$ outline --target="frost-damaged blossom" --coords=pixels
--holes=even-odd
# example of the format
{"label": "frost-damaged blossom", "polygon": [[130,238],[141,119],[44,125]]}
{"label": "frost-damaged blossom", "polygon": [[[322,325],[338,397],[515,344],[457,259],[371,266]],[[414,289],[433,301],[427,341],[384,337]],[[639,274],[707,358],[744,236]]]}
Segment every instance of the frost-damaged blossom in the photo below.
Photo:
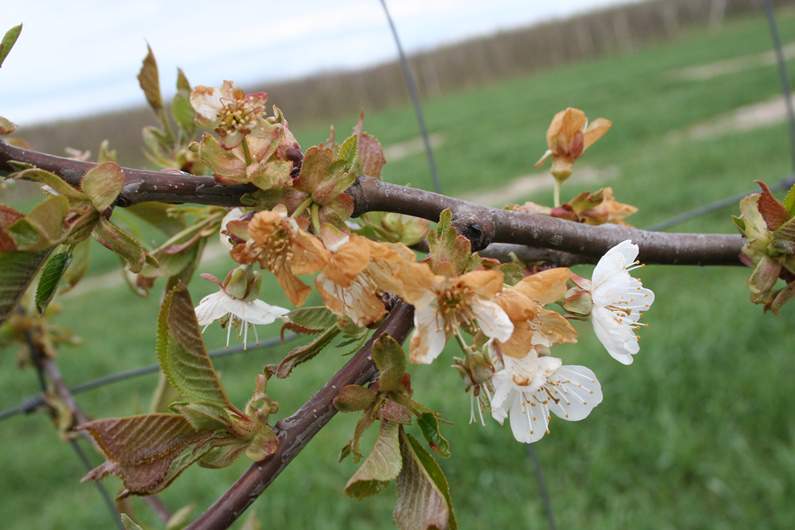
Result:
{"label": "frost-damaged blossom", "polygon": [[400,278],[402,284],[401,296],[415,307],[414,319],[415,329],[410,345],[411,361],[428,365],[441,353],[448,337],[455,335],[462,327],[472,332],[479,329],[486,337],[506,341],[513,332],[513,325],[507,314],[493,299],[503,286],[503,274],[496,270],[477,270],[458,276],[447,277],[434,274],[426,264],[412,264],[401,271]]}
{"label": "frost-damaged blossom", "polygon": [[204,86],[198,86],[191,92],[190,102],[196,113],[198,122],[203,126],[214,130],[222,139],[223,146],[228,149],[238,146],[242,141],[245,135],[250,134],[260,123],[264,119],[268,95],[263,92],[247,94],[241,89],[236,87],[232,81],[224,81],[220,89]]}
{"label": "frost-damaged blossom", "polygon": [[266,116],[267,93],[246,94],[227,80],[220,89],[202,86],[197,87],[192,91],[190,101],[196,113],[198,123],[215,131],[220,138],[220,143],[213,135],[205,134],[199,141],[192,144],[191,148],[212,171],[217,181],[225,185],[250,183],[264,190],[289,186],[291,174],[298,171],[301,156],[299,144],[289,129],[287,121],[277,107],[273,107],[274,116]]}
{"label": "frost-damaged blossom", "polygon": [[640,326],[639,320],[642,313],[650,308],[654,300],[654,292],[643,287],[641,281],[631,276],[630,272],[639,266],[636,260],[639,252],[638,246],[627,240],[611,248],[599,261],[594,269],[589,287],[592,299],[591,319],[596,336],[615,360],[627,365],[633,363],[633,356],[639,352],[638,338],[634,330]]}
{"label": "frost-damaged blossom", "polygon": [[565,180],[571,175],[574,162],[594,143],[606,133],[612,125],[611,121],[604,118],[600,118],[589,124],[586,115],[582,110],[569,107],[555,115],[549,126],[546,137],[548,149],[534,166],[539,168],[549,156],[553,158],[551,173],[560,183]]}
{"label": "frost-damaged blossom", "polygon": [[278,306],[274,306],[256,298],[259,288],[259,274],[249,271],[247,267],[239,267],[229,273],[223,284],[209,274],[204,277],[219,285],[220,290],[203,298],[195,309],[198,323],[204,330],[215,321],[221,321],[222,326],[227,326],[227,336],[226,343],[228,347],[233,326],[239,326],[242,337],[244,350],[247,346],[248,332],[249,325],[254,329],[255,337],[258,342],[256,326],[270,324],[287,314],[290,310]]}
{"label": "frost-damaged blossom", "polygon": [[523,357],[530,346],[539,346],[550,347],[556,344],[577,342],[577,333],[565,317],[555,311],[543,307],[564,298],[567,288],[567,282],[571,276],[571,270],[564,268],[553,268],[526,277],[512,287],[507,287],[497,296],[496,301],[503,309],[513,323],[514,329],[509,339],[494,341],[493,347],[497,353],[516,358]]}
{"label": "frost-damaged blossom", "polygon": [[318,238],[310,234],[300,227],[295,219],[288,217],[286,207],[280,204],[272,209],[256,213],[250,221],[241,220],[228,222],[227,231],[242,242],[235,245],[231,253],[233,259],[239,263],[248,264],[256,262],[273,273],[293,304],[302,305],[312,290],[295,275],[302,274],[312,274],[321,270],[329,260],[329,253]]}
{"label": "frost-damaged blossom", "polygon": [[349,317],[357,326],[368,326],[380,320],[386,311],[377,287],[372,278],[365,271],[371,263],[371,248],[374,244],[365,238],[345,233],[326,225],[320,234],[330,254],[328,262],[316,278],[316,285],[327,307],[337,315]]}
{"label": "frost-damaged blossom", "polygon": [[512,432],[517,441],[524,443],[532,443],[541,439],[549,430],[550,412],[563,419],[570,421],[578,421],[587,417],[596,405],[602,401],[601,387],[592,370],[582,366],[563,365],[560,359],[549,356],[539,356],[535,349],[531,349],[528,354],[521,358],[503,357],[504,367],[493,376],[494,393],[491,397],[492,416],[502,424],[508,416]]}

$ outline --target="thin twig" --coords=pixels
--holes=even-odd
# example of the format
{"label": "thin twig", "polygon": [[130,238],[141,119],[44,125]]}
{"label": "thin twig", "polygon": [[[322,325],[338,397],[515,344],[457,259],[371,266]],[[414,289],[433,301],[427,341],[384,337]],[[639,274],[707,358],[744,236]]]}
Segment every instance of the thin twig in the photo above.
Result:
{"label": "thin twig", "polygon": [[293,414],[277,423],[275,429],[279,437],[279,447],[274,454],[254,464],[203,514],[189,526],[186,530],[214,530],[227,528],[244,512],[318,432],[337,412],[332,401],[344,386],[352,384],[365,384],[375,377],[377,370],[371,359],[371,347],[378,337],[387,334],[402,343],[412,326],[413,308],[403,302],[399,302],[364,347],[357,352],[346,365],[342,368],[311,398]]}

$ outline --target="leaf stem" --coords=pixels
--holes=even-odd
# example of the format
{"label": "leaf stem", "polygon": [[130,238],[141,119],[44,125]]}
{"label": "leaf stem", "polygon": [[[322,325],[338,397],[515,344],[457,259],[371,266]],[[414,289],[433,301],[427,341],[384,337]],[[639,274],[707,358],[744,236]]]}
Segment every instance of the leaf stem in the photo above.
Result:
{"label": "leaf stem", "polygon": [[561,205],[560,196],[561,184],[558,179],[553,177],[554,178],[553,197],[553,203],[556,208]]}
{"label": "leaf stem", "polygon": [[310,196],[302,202],[297,207],[290,217],[292,218],[296,218],[300,216],[312,203],[312,197]]}

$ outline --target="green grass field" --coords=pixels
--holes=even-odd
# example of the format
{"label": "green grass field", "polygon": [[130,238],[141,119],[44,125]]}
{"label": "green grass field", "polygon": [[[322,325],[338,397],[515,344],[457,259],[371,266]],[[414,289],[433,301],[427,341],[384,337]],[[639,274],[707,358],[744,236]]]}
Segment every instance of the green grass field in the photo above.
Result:
{"label": "green grass field", "polygon": [[[793,390],[795,303],[776,318],[749,303],[745,285],[748,269],[645,267],[639,274],[658,296],[642,334],[642,352],[630,368],[612,361],[583,325],[581,343],[559,350],[566,362],[591,366],[602,382],[605,400],[583,423],[553,422],[551,434],[535,445],[544,467],[559,528],[617,529],[630,528],[681,529],[793,528],[795,521],[795,394]],[[674,69],[770,50],[770,39],[763,17],[731,21],[719,29],[691,31],[674,42],[426,101],[427,122],[446,139],[436,152],[444,190],[451,195],[487,191],[532,170],[531,165],[543,151],[546,126],[554,113],[568,105],[614,120],[614,128],[581,162],[597,168],[616,167],[619,175],[609,181],[620,200],[641,207],[632,222],[641,227],[711,200],[752,188],[753,179],[777,180],[789,172],[788,130],[782,123],[710,139],[670,142],[667,136],[745,105],[774,97],[779,91],[775,67],[767,65],[698,82],[678,80],[670,74]],[[468,425],[469,405],[458,375],[447,367],[453,348],[432,366],[412,369],[417,399],[442,411],[453,423],[447,430],[454,456],[442,463],[449,477],[461,528],[547,528],[526,446],[514,442],[509,427]],[[111,527],[93,486],[77,482],[84,471],[42,413],[0,423],[3,445],[0,516],[4,529]],[[341,489],[355,468],[350,460],[338,465],[337,453],[352,431],[355,417],[337,416],[254,505],[263,527],[360,530],[390,527],[394,487],[367,501],[350,500]],[[153,362],[155,321],[159,291],[144,300],[117,286],[66,299],[59,320],[85,338],[84,346],[64,350],[58,360],[68,382],[75,383],[111,372]],[[194,502],[196,515],[231,484],[248,464],[243,460],[225,470],[190,469],[161,496],[172,509]],[[151,376],[79,396],[80,405],[94,417],[125,415],[145,410],[156,380]],[[274,381],[270,389],[286,415],[314,392],[345,360],[331,350],[286,381]],[[251,394],[255,373],[287,351],[286,347],[218,361],[224,383],[239,405]],[[367,129],[388,145],[417,135],[411,108],[403,107],[367,116]],[[16,370],[13,352],[7,350],[0,361],[0,408],[13,405],[37,390],[34,373]],[[385,166],[388,180],[430,188],[426,163],[421,154]],[[679,230],[733,232],[729,210],[689,222]],[[305,147],[324,138],[327,124],[296,131]],[[795,41],[795,13],[785,13],[780,20],[785,42]],[[564,198],[590,187],[578,183],[576,174],[564,188]],[[198,279],[192,287],[194,300],[211,291],[211,284]],[[287,303],[271,281],[265,293],[269,302]],[[113,267],[115,258],[105,257],[95,265],[96,275]],[[210,349],[224,345],[218,330],[206,337]],[[205,269],[221,273],[230,262],[215,261]],[[550,191],[526,199],[550,202]],[[337,131],[347,131],[353,119],[337,123]],[[140,514],[150,517],[141,501],[134,501]],[[105,483],[115,492],[119,483],[109,478]]]}

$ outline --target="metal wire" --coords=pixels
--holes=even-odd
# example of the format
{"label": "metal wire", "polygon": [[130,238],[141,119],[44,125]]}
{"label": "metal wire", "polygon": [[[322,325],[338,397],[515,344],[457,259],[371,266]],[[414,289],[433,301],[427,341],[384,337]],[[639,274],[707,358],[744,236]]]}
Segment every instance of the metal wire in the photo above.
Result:
{"label": "metal wire", "polygon": [[[107,490],[103,484],[98,481],[93,481],[96,489],[102,498],[117,528],[124,530],[124,526],[120,518],[118,511]],[[36,370],[37,380],[43,396],[48,390],[48,382],[41,363],[42,352],[37,351],[32,341],[28,338],[28,343],[31,349],[32,354]],[[87,471],[89,471],[94,467],[76,440],[70,439],[69,444]],[[51,412],[53,418],[55,417],[53,412]]]}
{"label": "metal wire", "polygon": [[[736,205],[739,201],[751,192],[744,192],[723,198],[681,213],[645,228],[647,230],[657,231],[666,229],[683,223],[692,219],[700,217],[721,209],[727,207]],[[795,177],[788,177],[770,186],[772,191],[785,191],[795,184]]]}
{"label": "metal wire", "polygon": [[551,502],[551,497],[547,488],[544,474],[541,462],[532,444],[527,446],[529,456],[533,465],[539,489],[539,493],[547,520],[549,530],[556,530],[556,525],[554,513]]}
{"label": "metal wire", "polygon": [[791,89],[778,26],[773,8],[773,4],[772,0],[764,0],[764,6],[765,12],[767,17],[777,61],[777,67],[783,96],[785,100],[789,124],[790,146],[792,169],[795,173],[795,109],[793,109],[793,104],[791,94]]}
{"label": "metal wire", "polygon": [[435,193],[441,193],[441,186],[431,144],[422,109],[415,80],[405,53],[395,24],[394,23],[387,5],[386,0],[380,0],[383,9],[396,45],[403,75],[406,86],[409,92],[424,146],[427,160],[433,181],[433,185]]}
{"label": "metal wire", "polygon": [[[104,503],[111,514],[117,527],[121,530],[124,530],[125,527],[121,520],[114,502],[108,491],[101,482],[96,480],[91,482],[93,482]],[[72,439],[68,442],[87,471],[93,470],[94,466],[77,440]]]}
{"label": "metal wire", "polygon": [[[160,369],[159,364],[153,364],[142,367],[113,373],[79,384],[69,388],[70,392],[75,395],[90,391],[108,385],[149,374],[155,373]],[[281,343],[287,343],[295,339],[298,335],[290,333],[285,335],[284,341],[278,338],[269,339],[256,343],[244,350],[243,345],[214,351],[207,354],[212,358],[222,358],[245,352],[251,352],[261,349],[273,347]],[[40,394],[25,398],[20,405],[3,410],[0,414],[0,421],[22,413],[30,413],[45,404],[44,397]]]}

